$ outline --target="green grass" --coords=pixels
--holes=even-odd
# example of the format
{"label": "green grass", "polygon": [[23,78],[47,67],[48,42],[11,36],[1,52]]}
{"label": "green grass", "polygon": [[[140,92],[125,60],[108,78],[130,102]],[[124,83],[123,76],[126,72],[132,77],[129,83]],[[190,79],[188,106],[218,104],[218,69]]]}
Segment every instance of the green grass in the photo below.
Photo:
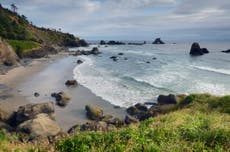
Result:
{"label": "green grass", "polygon": [[[230,105],[230,96],[217,97],[207,94],[193,94],[188,96],[183,100],[170,112],[166,114],[151,118],[136,124],[106,133],[100,132],[80,132],[74,136],[69,136],[69,137],[56,142],[55,147],[55,151],[66,152],[106,152],[104,151],[113,152],[137,152],[141,151],[150,152],[206,152],[230,152],[230,115],[229,111]],[[5,132],[0,131],[0,150],[7,151],[17,150],[18,151],[48,151],[54,145],[49,145],[49,147],[40,148],[35,145],[27,144],[21,144],[15,145],[10,142],[11,140]]]}
{"label": "green grass", "polygon": [[177,109],[173,112],[143,121],[139,125],[135,125],[115,131],[107,133],[95,132],[81,132],[75,136],[63,140],[56,143],[56,151],[67,151],[71,152],[76,151],[112,151],[116,152],[131,151],[167,152],[188,151],[215,151],[219,152],[230,151],[230,119],[229,110],[230,96],[217,97],[206,94],[199,95],[191,95],[186,98],[179,104]]}
{"label": "green grass", "polygon": [[15,52],[20,56],[22,55],[22,53],[35,49],[37,49],[41,47],[41,44],[38,43],[33,41],[19,40],[6,40],[7,42],[8,43],[12,46]]}

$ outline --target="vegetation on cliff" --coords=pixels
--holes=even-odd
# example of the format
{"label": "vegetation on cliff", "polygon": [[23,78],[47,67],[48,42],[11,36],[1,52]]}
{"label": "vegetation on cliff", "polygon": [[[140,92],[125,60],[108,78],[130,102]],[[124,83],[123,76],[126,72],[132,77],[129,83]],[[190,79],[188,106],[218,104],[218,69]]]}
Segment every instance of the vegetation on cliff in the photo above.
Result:
{"label": "vegetation on cliff", "polygon": [[38,49],[38,46],[50,45],[69,46],[77,47],[80,46],[86,46],[88,45],[85,41],[75,37],[74,35],[68,33],[64,33],[59,30],[43,28],[44,27],[38,27],[34,25],[30,22],[28,20],[24,15],[19,15],[14,9],[14,11],[4,8],[3,8],[0,3],[0,37],[7,39],[9,44],[13,46],[14,49],[20,51],[18,52],[22,52],[34,49]]}
{"label": "vegetation on cliff", "polygon": [[118,152],[129,151],[157,151],[161,152],[186,151],[215,151],[219,152],[230,151],[230,96],[214,96],[207,94],[193,94],[188,96],[174,107],[170,112],[150,118],[137,124],[133,124],[127,127],[108,132],[78,132],[73,136],[68,137],[58,141],[53,145],[36,147],[39,145],[32,145],[31,143],[26,146],[23,144],[14,144],[17,139],[8,137],[4,131],[0,132],[0,149],[5,151],[18,150],[20,149],[34,151],[51,151],[49,150],[67,152],[76,151],[114,151]]}
{"label": "vegetation on cliff", "polygon": [[196,94],[187,96],[181,103],[180,102],[172,112],[146,120],[137,125],[132,125],[127,128],[124,128],[120,130],[106,133],[98,132],[82,132],[73,137],[68,138],[58,142],[55,147],[59,151],[132,151],[160,151],[158,152],[167,151],[169,152],[176,151],[230,151],[230,96],[217,97],[207,94]]}

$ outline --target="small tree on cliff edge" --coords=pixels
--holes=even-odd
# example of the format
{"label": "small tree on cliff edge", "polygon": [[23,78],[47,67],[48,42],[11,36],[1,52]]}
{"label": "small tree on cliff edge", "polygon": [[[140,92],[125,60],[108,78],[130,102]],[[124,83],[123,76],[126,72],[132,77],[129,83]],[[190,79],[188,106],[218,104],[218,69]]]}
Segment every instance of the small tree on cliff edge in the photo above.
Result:
{"label": "small tree on cliff edge", "polygon": [[18,9],[18,8],[13,2],[11,5],[11,10],[16,13],[16,12]]}

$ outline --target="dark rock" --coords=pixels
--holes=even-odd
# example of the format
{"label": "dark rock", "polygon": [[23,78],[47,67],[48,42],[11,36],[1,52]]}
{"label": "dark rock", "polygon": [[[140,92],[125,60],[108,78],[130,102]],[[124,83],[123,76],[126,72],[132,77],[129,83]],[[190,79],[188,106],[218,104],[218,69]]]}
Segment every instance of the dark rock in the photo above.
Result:
{"label": "dark rock", "polygon": [[50,118],[50,119],[55,120],[54,113],[55,109],[54,108],[54,104],[51,102],[47,102],[49,103],[32,104],[28,104],[24,106],[20,106],[16,113],[12,117],[11,119],[15,119],[16,123],[15,121],[16,125],[17,125],[25,121],[35,118],[35,116],[41,113],[43,113],[47,114]]}
{"label": "dark rock", "polygon": [[167,95],[169,96],[163,95],[159,95],[157,99],[159,105],[160,103],[160,105],[167,104],[176,104],[177,102],[176,96],[171,94]]}
{"label": "dark rock", "polygon": [[138,103],[134,106],[138,109],[138,110],[146,112],[147,110],[148,112],[148,109],[144,104]]}
{"label": "dark rock", "polygon": [[103,110],[96,106],[90,105],[86,105],[85,108],[87,117],[92,120],[100,120],[103,116]]}
{"label": "dark rock", "polygon": [[124,53],[118,53],[118,55],[124,55]]}
{"label": "dark rock", "polygon": [[42,113],[35,116],[35,117],[20,124],[17,128],[17,129],[19,132],[23,132],[29,135],[32,140],[33,138],[41,136],[42,137],[54,136],[58,134],[61,130],[61,129],[57,123],[54,120],[50,119],[49,115],[45,114],[46,113]]}
{"label": "dark rock", "polygon": [[80,46],[84,47],[88,47],[89,45],[84,39],[80,39],[79,42]]}
{"label": "dark rock", "polygon": [[34,95],[35,97],[39,97],[41,95],[37,92],[35,92]]}
{"label": "dark rock", "polygon": [[106,42],[103,40],[101,40],[100,43],[100,45],[106,45]]}
{"label": "dark rock", "polygon": [[208,53],[210,52],[206,49],[208,48],[203,48],[201,49],[204,54],[207,53]]}
{"label": "dark rock", "polygon": [[56,104],[63,107],[67,105],[68,104],[70,99],[71,99],[70,95],[64,92],[60,92],[58,93],[52,93],[51,96],[55,98],[56,102]]}
{"label": "dark rock", "polygon": [[156,60],[158,58],[154,57],[153,56],[152,60]]}
{"label": "dark rock", "polygon": [[67,80],[65,83],[65,85],[69,87],[70,86],[76,86],[77,85],[77,81],[75,80]]}
{"label": "dark rock", "polygon": [[116,56],[111,56],[110,59],[116,59],[118,57]]}
{"label": "dark rock", "polygon": [[226,53],[230,53],[230,49],[228,50],[221,51],[221,52]]}
{"label": "dark rock", "polygon": [[209,52],[206,48],[200,48],[200,47],[199,43],[196,42],[192,44],[190,51],[190,55],[195,56],[202,55],[206,53],[210,53]]}
{"label": "dark rock", "polygon": [[118,57],[116,56],[112,56],[109,58],[116,62],[117,60],[118,62]]}
{"label": "dark rock", "polygon": [[92,54],[96,55],[100,54],[99,49],[96,47],[95,47],[91,50]]}
{"label": "dark rock", "polygon": [[156,105],[152,106],[149,110],[149,112],[151,115],[152,116],[157,116],[159,114],[163,114],[167,113],[171,111],[175,108],[176,105],[174,104],[166,104],[164,105]]}
{"label": "dark rock", "polygon": [[0,121],[0,130],[4,130],[3,129],[9,132],[15,131],[13,130],[15,129],[8,124],[6,122]]}
{"label": "dark rock", "polygon": [[146,63],[150,64],[150,61],[146,61]]}
{"label": "dark rock", "polygon": [[6,66],[13,66],[15,64],[9,60],[7,60],[2,63]]}
{"label": "dark rock", "polygon": [[117,127],[118,128],[124,126],[125,122],[122,120],[118,118],[114,118],[114,119],[111,120],[111,119],[105,122],[108,124],[111,124]]}
{"label": "dark rock", "polygon": [[125,45],[125,43],[117,41],[112,41],[114,40],[110,41],[106,44],[109,45]]}
{"label": "dark rock", "polygon": [[137,43],[131,42],[127,44],[129,45],[142,45],[146,44],[145,40],[143,43]]}
{"label": "dark rock", "polygon": [[165,44],[160,38],[156,38],[154,42],[151,44]]}
{"label": "dark rock", "polygon": [[107,122],[101,121],[96,121],[92,122],[88,122],[82,125],[81,124],[80,131],[101,131],[106,132],[111,130],[116,129],[116,127],[110,124],[105,123]]}
{"label": "dark rock", "polygon": [[139,113],[141,111],[134,106],[132,106],[130,107],[127,109],[126,108],[126,112],[130,115],[135,115]]}
{"label": "dark rock", "polygon": [[66,132],[71,135],[75,135],[80,131],[81,125],[77,125],[79,124],[73,126]]}
{"label": "dark rock", "polygon": [[134,117],[130,116],[131,115],[126,115],[125,120],[125,122],[126,124],[137,123],[140,121]]}
{"label": "dark rock", "polygon": [[84,62],[81,60],[77,60],[77,64],[82,64]]}
{"label": "dark rock", "polygon": [[101,121],[105,121],[106,122],[113,118],[113,116],[111,115],[104,115],[106,116],[102,116],[100,119]]}

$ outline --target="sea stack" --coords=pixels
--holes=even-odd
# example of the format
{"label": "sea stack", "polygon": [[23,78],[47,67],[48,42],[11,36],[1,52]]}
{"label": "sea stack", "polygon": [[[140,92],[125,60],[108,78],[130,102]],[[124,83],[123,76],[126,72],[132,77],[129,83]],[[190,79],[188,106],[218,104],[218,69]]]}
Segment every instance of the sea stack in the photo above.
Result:
{"label": "sea stack", "polygon": [[195,56],[199,56],[205,54],[210,52],[205,48],[200,48],[200,47],[199,43],[195,42],[194,42],[191,47],[190,51],[190,55]]}
{"label": "sea stack", "polygon": [[161,38],[156,38],[154,42],[151,44],[164,44],[166,43],[162,41]]}

